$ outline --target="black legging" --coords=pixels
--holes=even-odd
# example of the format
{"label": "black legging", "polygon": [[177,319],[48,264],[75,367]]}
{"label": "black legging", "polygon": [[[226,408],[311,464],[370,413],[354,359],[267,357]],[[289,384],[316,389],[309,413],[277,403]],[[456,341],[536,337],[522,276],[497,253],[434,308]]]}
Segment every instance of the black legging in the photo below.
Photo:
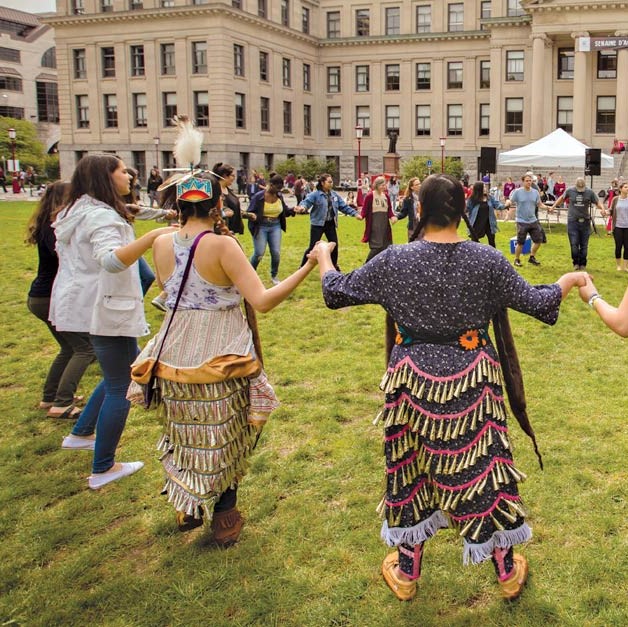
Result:
{"label": "black legging", "polygon": [[628,261],[628,228],[615,227],[613,233],[614,238],[615,242],[615,259],[620,259],[622,255],[622,246],[623,248],[623,259]]}
{"label": "black legging", "polygon": [[338,257],[338,241],[335,220],[327,220],[323,226],[311,225],[309,247],[305,252],[302,259],[301,266],[305,265],[307,261],[307,256],[314,247],[317,242],[321,240],[322,236],[325,235],[327,241],[336,243],[336,245],[331,253],[331,260],[336,270],[340,270],[337,263]]}

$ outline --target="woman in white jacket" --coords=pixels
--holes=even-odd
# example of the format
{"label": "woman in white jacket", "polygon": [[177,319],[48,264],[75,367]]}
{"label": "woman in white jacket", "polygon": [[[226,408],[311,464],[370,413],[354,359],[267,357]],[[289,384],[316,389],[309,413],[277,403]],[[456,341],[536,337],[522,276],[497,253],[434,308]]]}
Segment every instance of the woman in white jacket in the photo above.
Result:
{"label": "woman in white jacket", "polygon": [[68,206],[60,211],[53,225],[56,234],[59,269],[52,291],[50,321],[60,331],[88,332],[104,377],[90,397],[70,435],[64,438],[62,448],[94,450],[92,474],[88,480],[89,487],[95,489],[137,471],[143,466],[142,462],[115,463],[115,451],[123,431],[130,406],[126,394],[130,379],[130,365],[138,354],[137,337],[148,334],[137,261],[159,235],[173,231],[171,227],[154,230],[135,240],[131,217],[121,196],[128,193],[130,179],[123,161],[109,153],[85,156],[78,164],[71,181]]}

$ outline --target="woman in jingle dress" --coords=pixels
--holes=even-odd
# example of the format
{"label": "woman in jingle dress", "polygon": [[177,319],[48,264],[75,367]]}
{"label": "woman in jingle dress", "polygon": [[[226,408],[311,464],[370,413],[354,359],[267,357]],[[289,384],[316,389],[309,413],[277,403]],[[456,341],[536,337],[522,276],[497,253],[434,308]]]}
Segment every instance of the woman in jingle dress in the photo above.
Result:
{"label": "woman in jingle dress", "polygon": [[387,556],[382,567],[383,577],[399,599],[409,600],[415,597],[425,542],[441,528],[454,527],[464,541],[464,562],[479,563],[492,558],[504,598],[518,597],[528,574],[526,558],[513,552],[513,546],[531,538],[517,486],[525,475],[514,466],[509,439],[499,357],[487,333],[488,323],[499,308],[511,307],[551,325],[556,322],[560,303],[571,287],[585,282],[585,273],[569,273],[551,285],[530,286],[498,250],[459,238],[457,229],[465,208],[463,186],[450,176],[441,174],[428,177],[420,188],[421,218],[416,230],[424,238],[405,245],[390,247],[364,266],[346,275],[334,271],[329,254],[329,245],[321,241],[314,253],[318,257],[326,305],[333,309],[362,304],[381,304],[395,323],[397,336],[381,386],[386,400],[378,419],[384,428],[387,488],[379,509],[383,518],[382,539],[399,550]]}

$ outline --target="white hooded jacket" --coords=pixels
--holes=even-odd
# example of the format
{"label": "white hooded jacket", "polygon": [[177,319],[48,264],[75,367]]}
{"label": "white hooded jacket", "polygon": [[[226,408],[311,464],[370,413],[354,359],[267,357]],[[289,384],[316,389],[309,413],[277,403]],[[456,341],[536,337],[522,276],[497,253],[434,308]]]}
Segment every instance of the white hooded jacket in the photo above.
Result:
{"label": "white hooded jacket", "polygon": [[132,242],[135,238],[132,227],[110,206],[87,195],[83,195],[70,207],[62,211],[52,225],[55,230],[59,260],[59,268],[52,290],[49,319],[58,331],[87,332],[93,335],[135,337],[146,335],[149,331],[145,318],[142,293],[137,261],[119,273],[105,270],[107,257],[115,250]]}

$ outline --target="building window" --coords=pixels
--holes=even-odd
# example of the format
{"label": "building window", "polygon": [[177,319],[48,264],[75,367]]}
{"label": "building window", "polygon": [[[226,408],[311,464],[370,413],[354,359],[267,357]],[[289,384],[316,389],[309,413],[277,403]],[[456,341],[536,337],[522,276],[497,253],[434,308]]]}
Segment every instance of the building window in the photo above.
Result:
{"label": "building window", "polygon": [[340,38],[340,11],[333,11],[331,12],[327,12],[326,16],[327,32],[327,38]]}
{"label": "building window", "polygon": [[283,130],[284,134],[292,134],[292,103],[288,101],[283,101]]}
{"label": "building window", "polygon": [[147,97],[145,93],[137,93],[132,95],[133,105],[134,126],[139,128],[148,126],[147,105]]}
{"label": "building window", "polygon": [[78,15],[80,14],[84,14],[85,10],[84,5],[84,0],[72,0],[72,11],[73,13]]}
{"label": "building window", "polygon": [[574,72],[574,66],[575,54],[573,48],[564,48],[558,50],[558,58],[557,79],[566,79],[573,80]]}
{"label": "building window", "polygon": [[463,62],[448,62],[447,67],[447,87],[450,89],[461,89],[463,86]]}
{"label": "building window", "polygon": [[86,69],[86,54],[85,49],[73,49],[73,56],[74,78],[77,79],[85,79],[87,74]]}
{"label": "building window", "polygon": [[163,126],[167,127],[175,125],[173,119],[177,114],[177,94],[174,92],[162,92],[163,114]]}
{"label": "building window", "polygon": [[261,131],[270,131],[270,99],[266,97],[260,97],[260,117]]}
{"label": "building window", "polygon": [[505,133],[523,133],[523,98],[506,98],[505,115]]}
{"label": "building window", "polygon": [[400,8],[398,7],[385,8],[385,35],[400,35]]}
{"label": "building window", "polygon": [[386,91],[399,91],[400,87],[400,64],[391,64],[385,66],[385,87]]}
{"label": "building window", "polygon": [[284,87],[291,87],[291,60],[283,57],[282,62],[282,83]]}
{"label": "building window", "polygon": [[56,61],[56,47],[51,47],[42,55],[41,62],[41,66],[49,68],[56,69],[57,66]]}
{"label": "building window", "polygon": [[245,98],[245,94],[237,93],[235,95],[235,124],[236,128],[244,129],[246,126],[245,120],[246,110],[245,106],[246,104]]}
{"label": "building window", "polygon": [[338,66],[327,67],[327,89],[328,93],[340,93],[341,89],[341,68]]}
{"label": "building window", "polygon": [[8,106],[0,106],[0,117],[8,117],[16,119],[24,119],[24,108]]}
{"label": "building window", "polygon": [[557,127],[571,133],[573,129],[573,97],[569,96],[557,97]]}
{"label": "building window", "polygon": [[23,82],[21,78],[14,76],[0,76],[0,89],[17,92],[23,92]]}
{"label": "building window", "polygon": [[103,95],[104,103],[104,124],[105,128],[118,128],[117,96],[113,94]]}
{"label": "building window", "polygon": [[242,4],[241,0],[232,0],[232,7],[235,8],[240,9],[242,8]]}
{"label": "building window", "polygon": [[616,100],[615,96],[598,96],[597,99],[596,122],[596,133],[607,133],[611,134],[615,132],[616,106]]}
{"label": "building window", "polygon": [[43,82],[37,81],[36,84],[38,113],[38,121],[42,122],[59,123],[59,118],[58,91],[57,83],[53,82]]}
{"label": "building window", "polygon": [[479,136],[488,136],[490,133],[490,104],[479,104]]}
{"label": "building window", "polygon": [[491,4],[492,4],[491,0],[487,0],[489,1],[482,1],[480,4],[480,18],[483,19],[490,19],[491,17]]}
{"label": "building window", "polygon": [[370,129],[371,125],[370,118],[370,106],[356,106],[356,125],[362,126],[363,132],[363,136],[366,137],[370,136]]}
{"label": "building window", "polygon": [[416,33],[429,33],[431,30],[431,5],[418,5],[416,8]]}
{"label": "building window", "polygon": [[450,3],[448,6],[448,32],[464,31],[464,3]]}
{"label": "building window", "polygon": [[328,136],[333,137],[337,137],[341,136],[341,107],[328,107]]}
{"label": "building window", "polygon": [[207,74],[207,41],[200,41],[198,42],[192,42],[192,74]]}
{"label": "building window", "polygon": [[268,70],[269,68],[269,54],[263,51],[259,53],[259,72],[261,81],[268,82],[269,78]]}
{"label": "building window", "polygon": [[312,132],[312,124],[311,105],[307,104],[303,108],[304,134],[304,136],[311,136]]}
{"label": "building window", "polygon": [[4,47],[0,47],[0,60],[12,62],[17,63],[21,63],[21,54],[19,50]]}
{"label": "building window", "polygon": [[524,51],[506,51],[506,81],[524,81]]}
{"label": "building window", "polygon": [[389,134],[391,132],[399,132],[400,124],[400,107],[397,105],[389,105],[385,107],[385,120],[386,134]]}
{"label": "building window", "polygon": [[289,26],[290,18],[290,11],[289,0],[281,0],[280,9],[281,24],[287,27]]}
{"label": "building window", "polygon": [[146,181],[146,155],[145,151],[133,151],[132,154],[133,165],[134,169],[138,172],[138,177],[140,181]]}
{"label": "building window", "polygon": [[490,61],[486,60],[482,60],[480,63],[480,73],[479,88],[490,88]]}
{"label": "building window", "polygon": [[258,16],[264,18],[268,17],[267,16],[267,1],[265,0],[258,0]]}
{"label": "building window", "polygon": [[416,90],[427,90],[431,89],[431,63],[416,63]]}
{"label": "building window", "polygon": [[115,52],[113,47],[105,47],[101,49],[102,71],[102,77],[107,78],[115,77]]}
{"label": "building window", "polygon": [[356,68],[356,92],[368,92],[370,89],[370,66],[366,65],[357,65]]}
{"label": "building window", "polygon": [[310,9],[306,7],[302,7],[302,31],[305,35],[310,33]]}
{"label": "building window", "polygon": [[209,127],[209,99],[207,91],[195,91],[193,95],[194,97],[194,114],[197,127]]}
{"label": "building window", "polygon": [[144,45],[134,45],[130,47],[130,57],[131,65],[130,72],[131,76],[144,76],[145,72]]}
{"label": "building window", "polygon": [[303,67],[303,90],[308,92],[311,91],[311,68],[310,64],[305,64],[304,62]]}
{"label": "building window", "polygon": [[461,136],[463,132],[463,106],[459,104],[447,105],[447,134],[450,136]]}
{"label": "building window", "polygon": [[244,47],[239,44],[234,44],[233,48],[234,70],[234,75],[237,76],[242,77],[245,75],[244,60]]}
{"label": "building window", "polygon": [[176,167],[173,151],[161,151],[162,158],[161,159],[163,169],[171,169]]}
{"label": "building window", "polygon": [[507,0],[507,17],[516,17],[525,15],[525,12],[521,6],[520,0]]}
{"label": "building window", "polygon": [[160,48],[161,54],[161,75],[175,75],[175,48],[174,43],[167,43],[165,44],[161,44]]}
{"label": "building window", "polygon": [[368,37],[370,34],[370,13],[368,9],[358,9],[355,14],[356,20],[356,36],[361,37]]}
{"label": "building window", "polygon": [[88,152],[86,151],[75,151],[75,163],[77,163],[85,156],[87,156]]}
{"label": "building window", "polygon": [[274,157],[273,153],[264,153],[264,168],[269,172],[273,170]]}
{"label": "building window", "polygon": [[610,50],[600,50],[597,54],[597,79],[617,79],[617,50],[612,49]]}
{"label": "building window", "polygon": [[431,105],[416,105],[416,136],[429,136],[431,133]]}
{"label": "building window", "polygon": [[113,10],[113,0],[101,0],[101,11],[104,12],[112,12]]}
{"label": "building window", "polygon": [[142,0],[129,0],[129,10],[139,10],[143,9],[143,4]]}
{"label": "building window", "polygon": [[174,7],[175,5],[175,0],[161,0],[161,7],[165,8]]}
{"label": "building window", "polygon": [[79,128],[89,128],[89,104],[87,95],[76,95],[76,102],[77,126]]}

